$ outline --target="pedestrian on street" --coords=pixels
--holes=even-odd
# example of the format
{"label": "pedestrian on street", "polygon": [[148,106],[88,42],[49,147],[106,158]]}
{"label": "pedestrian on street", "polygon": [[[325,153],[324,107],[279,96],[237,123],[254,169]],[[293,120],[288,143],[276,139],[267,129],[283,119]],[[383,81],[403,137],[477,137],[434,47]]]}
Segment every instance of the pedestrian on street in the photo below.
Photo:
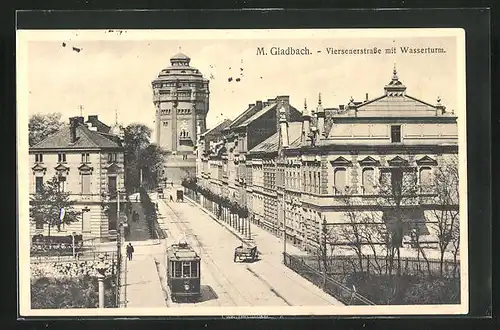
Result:
{"label": "pedestrian on street", "polygon": [[134,248],[130,242],[129,243],[127,246],[126,251],[128,260],[131,261],[132,259],[133,254],[134,250]]}
{"label": "pedestrian on street", "polygon": [[173,198],[171,194],[170,197],[170,202],[173,202]]}

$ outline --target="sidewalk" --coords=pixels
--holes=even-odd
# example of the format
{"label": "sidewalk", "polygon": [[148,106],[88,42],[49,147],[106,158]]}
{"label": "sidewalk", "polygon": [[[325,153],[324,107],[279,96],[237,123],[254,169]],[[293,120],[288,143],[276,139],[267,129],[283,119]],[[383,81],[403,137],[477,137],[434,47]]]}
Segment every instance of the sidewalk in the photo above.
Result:
{"label": "sidewalk", "polygon": [[127,302],[126,308],[162,307],[166,306],[165,299],[153,256],[148,254],[142,255],[134,255],[134,258],[130,261],[125,261],[126,275],[126,286],[122,289],[125,290]]}
{"label": "sidewalk", "polygon": [[130,232],[124,241],[126,246],[130,242],[134,247],[133,259],[129,262],[126,258],[125,246],[122,252],[125,262],[125,284],[124,289],[127,301],[126,308],[147,307],[161,307],[166,306],[165,299],[159,277],[154,257],[162,253],[162,247],[159,240],[151,238],[141,203],[135,201],[134,195],[129,197],[132,201],[132,210],[139,214],[139,218],[135,222],[131,219],[128,221]]}

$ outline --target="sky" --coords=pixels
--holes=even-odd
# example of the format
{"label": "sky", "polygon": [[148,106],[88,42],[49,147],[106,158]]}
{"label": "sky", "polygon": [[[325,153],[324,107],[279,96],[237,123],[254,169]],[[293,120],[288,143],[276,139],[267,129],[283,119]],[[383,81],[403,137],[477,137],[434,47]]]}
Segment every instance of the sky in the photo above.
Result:
{"label": "sky", "polygon": [[[389,82],[395,64],[400,79],[407,87],[407,94],[435,105],[438,95],[447,109],[457,109],[457,43],[455,37],[438,37],[439,32],[420,37],[413,33],[392,33],[389,29],[370,34],[358,31],[354,34],[333,32],[308,34],[286,31],[279,34],[266,30],[225,35],[219,31],[213,33],[191,31],[184,36],[182,31],[144,32],[139,37],[135,31],[98,31],[99,33],[85,35],[84,31],[46,32],[41,37],[32,32],[28,41],[18,64],[24,66],[25,92],[29,114],[61,112],[65,121],[72,116],[80,115],[80,104],[84,117],[97,114],[102,121],[108,124],[115,123],[115,110],[118,115],[118,121],[124,124],[143,123],[154,129],[154,111],[151,83],[161,70],[169,66],[171,57],[180,51],[191,58],[191,66],[198,68],[210,82],[210,111],[207,117],[207,127],[211,128],[224,118],[234,118],[252,103],[281,95],[289,95],[291,104],[301,110],[306,98],[309,109],[317,105],[318,93],[322,94],[323,107],[335,107],[348,102],[351,96],[356,100],[363,100],[367,92],[370,99],[382,95],[384,85]],[[263,47],[268,51],[272,47],[308,48],[313,54],[306,56],[287,56],[257,55],[257,47]],[[378,47],[383,50],[381,55],[328,55],[326,47],[339,48],[349,47],[362,48]],[[401,54],[400,47],[442,47],[447,51],[443,54]],[[398,49],[397,54],[384,54],[385,49],[393,46]]]}

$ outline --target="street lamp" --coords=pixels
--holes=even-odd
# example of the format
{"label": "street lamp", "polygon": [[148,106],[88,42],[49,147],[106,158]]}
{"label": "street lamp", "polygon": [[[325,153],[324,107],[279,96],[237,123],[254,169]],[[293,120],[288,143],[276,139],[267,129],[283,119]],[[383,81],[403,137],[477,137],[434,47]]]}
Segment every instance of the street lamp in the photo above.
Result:
{"label": "street lamp", "polygon": [[99,308],[104,308],[105,306],[104,284],[105,274],[107,267],[107,266],[104,262],[105,257],[102,253],[98,255],[99,261],[97,264],[95,268],[97,271],[98,284],[99,302]]}
{"label": "street lamp", "polygon": [[75,252],[75,238],[76,232],[72,232],[72,251],[73,257],[74,259],[76,255]]}

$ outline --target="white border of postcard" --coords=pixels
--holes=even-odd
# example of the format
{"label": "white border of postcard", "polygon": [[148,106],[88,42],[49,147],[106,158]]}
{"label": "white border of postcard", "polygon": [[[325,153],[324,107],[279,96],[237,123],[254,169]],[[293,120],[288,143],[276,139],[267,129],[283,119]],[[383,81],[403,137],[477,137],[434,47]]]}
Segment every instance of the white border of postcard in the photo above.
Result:
{"label": "white border of postcard", "polygon": [[[468,266],[466,164],[466,107],[465,33],[463,29],[304,29],[301,30],[127,30],[122,33],[105,33],[109,30],[17,30],[17,37],[17,140],[18,152],[17,157],[19,228],[18,236],[19,248],[18,258],[19,262],[19,317],[52,316],[64,317],[73,316],[255,316],[278,315],[389,315],[466,314],[468,310]],[[63,310],[30,308],[29,215],[29,197],[27,191],[29,174],[28,161],[28,144],[27,63],[27,42],[38,40],[137,40],[146,38],[150,40],[164,40],[171,39],[180,40],[209,38],[214,39],[280,39],[317,38],[330,39],[353,38],[378,38],[387,36],[397,37],[456,37],[457,52],[457,71],[456,94],[457,98],[456,113],[458,117],[459,135],[460,178],[461,258],[461,303],[454,305],[353,306],[345,307],[327,306],[281,307],[277,308],[263,307],[227,307],[145,308],[67,309]]]}

